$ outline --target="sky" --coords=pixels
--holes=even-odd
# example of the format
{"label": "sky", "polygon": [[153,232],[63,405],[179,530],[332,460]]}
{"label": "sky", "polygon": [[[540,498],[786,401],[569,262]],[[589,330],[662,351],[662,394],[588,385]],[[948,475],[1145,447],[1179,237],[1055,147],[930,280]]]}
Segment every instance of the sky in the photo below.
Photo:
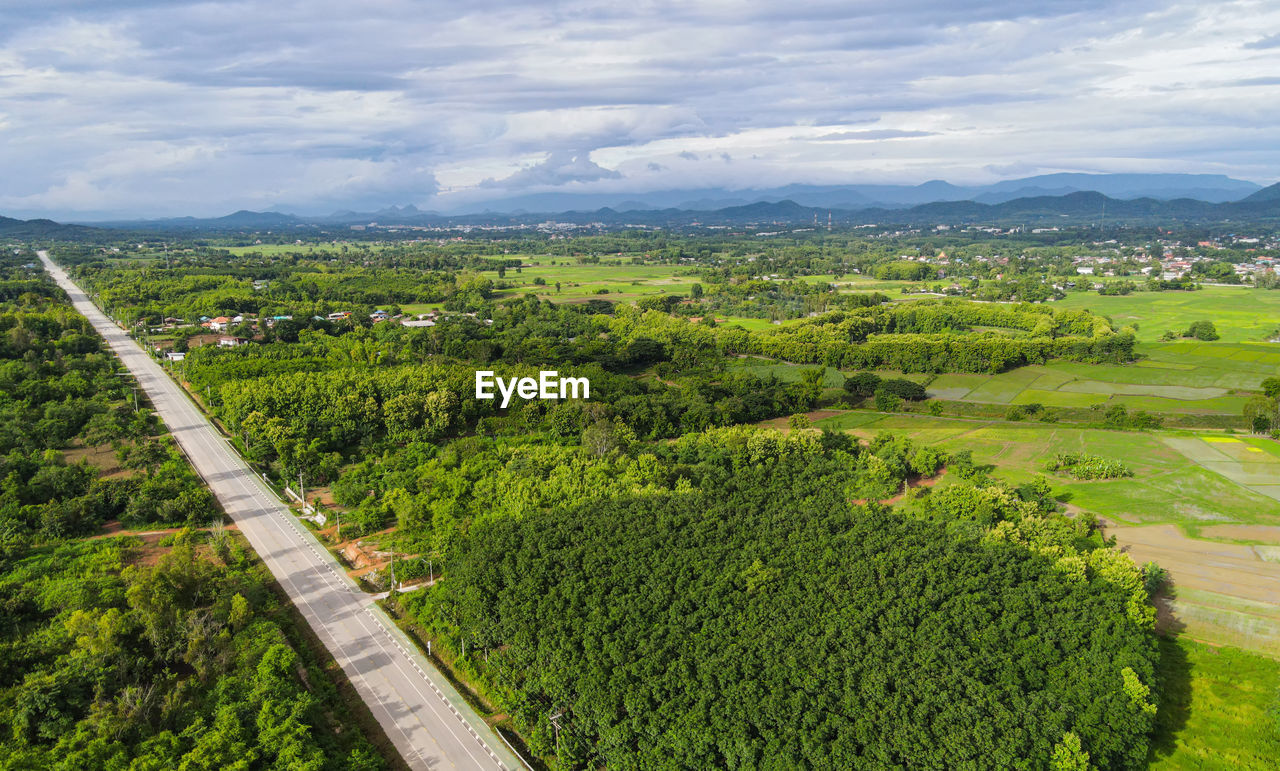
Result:
{"label": "sky", "polygon": [[1269,184],[1280,178],[1280,3],[1138,0],[894,0],[542,2],[494,0],[242,0],[234,3],[169,0],[0,0],[0,215],[70,219],[219,215],[243,208],[313,214],[411,204],[442,211],[482,207],[486,201],[536,192],[610,192],[705,188],[750,189],[789,184],[918,183],[935,178],[970,185],[1058,171],[1214,173]]}

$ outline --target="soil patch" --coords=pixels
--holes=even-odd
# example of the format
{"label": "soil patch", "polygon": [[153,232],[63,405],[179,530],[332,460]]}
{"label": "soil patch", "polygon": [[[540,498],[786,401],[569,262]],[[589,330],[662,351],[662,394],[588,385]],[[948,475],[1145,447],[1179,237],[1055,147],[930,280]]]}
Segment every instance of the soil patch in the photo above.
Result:
{"label": "soil patch", "polygon": [[[842,414],[846,411],[842,410],[823,409],[803,413],[809,418],[810,422],[815,422],[822,419]],[[785,431],[789,430],[788,424],[789,416],[762,421],[758,425],[764,427],[777,429]]]}
{"label": "soil patch", "polygon": [[1187,537],[1175,525],[1106,528],[1107,535],[1115,535],[1120,546],[1139,566],[1152,560],[1168,571],[1175,590],[1188,589],[1206,591],[1269,605],[1280,605],[1280,564],[1265,561],[1253,546],[1199,540]]}
{"label": "soil patch", "polygon": [[1200,536],[1206,538],[1216,538],[1241,541],[1255,541],[1280,545],[1280,526],[1256,525],[1213,525],[1199,529]]}

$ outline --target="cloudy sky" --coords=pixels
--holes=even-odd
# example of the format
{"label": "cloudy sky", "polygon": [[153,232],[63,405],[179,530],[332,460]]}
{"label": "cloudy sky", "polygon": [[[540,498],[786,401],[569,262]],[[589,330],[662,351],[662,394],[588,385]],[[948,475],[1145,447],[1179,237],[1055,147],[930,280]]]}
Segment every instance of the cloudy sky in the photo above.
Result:
{"label": "cloudy sky", "polygon": [[75,218],[222,214],[242,208],[318,213],[404,204],[446,210],[529,192],[641,191],[703,187],[754,188],[792,183],[916,183],[934,178],[968,184],[1056,171],[1220,173],[1269,185],[1280,177],[1280,3],[1140,0],[804,0],[716,0],[542,3],[495,0],[243,0],[235,3],[164,0],[0,0],[0,215]]}

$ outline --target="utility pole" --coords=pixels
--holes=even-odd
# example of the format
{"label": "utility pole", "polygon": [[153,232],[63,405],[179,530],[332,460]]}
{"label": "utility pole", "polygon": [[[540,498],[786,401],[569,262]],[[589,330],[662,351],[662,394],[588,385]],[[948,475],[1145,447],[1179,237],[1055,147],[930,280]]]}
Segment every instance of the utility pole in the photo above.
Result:
{"label": "utility pole", "polygon": [[391,561],[390,565],[391,579],[391,589],[394,593],[398,588],[395,575],[395,557],[394,546],[391,549]]}
{"label": "utility pole", "polygon": [[303,482],[303,474],[300,469],[298,476],[299,480],[300,495],[303,514],[306,515],[306,507],[305,488]]}
{"label": "utility pole", "polygon": [[560,735],[561,727],[559,724],[559,719],[564,716],[563,710],[548,717],[555,730],[556,734],[556,753],[559,757],[560,749]]}

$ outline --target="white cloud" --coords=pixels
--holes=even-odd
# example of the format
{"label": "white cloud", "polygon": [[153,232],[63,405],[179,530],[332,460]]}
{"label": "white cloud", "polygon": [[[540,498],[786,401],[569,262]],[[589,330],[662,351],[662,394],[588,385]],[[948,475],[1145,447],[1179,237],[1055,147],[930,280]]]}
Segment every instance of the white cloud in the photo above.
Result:
{"label": "white cloud", "polygon": [[1217,172],[1268,182],[1280,176],[1280,149],[1269,135],[1280,118],[1280,87],[1271,64],[1280,10],[1274,3],[1159,0],[1052,0],[1048,2],[907,0],[890,5],[828,1],[785,6],[763,0],[703,3],[541,3],[297,0],[50,2],[11,11],[0,34],[0,210],[57,216],[203,214],[276,204],[302,210],[479,200],[514,190],[639,190],[701,186],[752,187],[793,182],[917,182],[938,177],[970,183],[1024,173],[1016,170],[1163,171]]}

